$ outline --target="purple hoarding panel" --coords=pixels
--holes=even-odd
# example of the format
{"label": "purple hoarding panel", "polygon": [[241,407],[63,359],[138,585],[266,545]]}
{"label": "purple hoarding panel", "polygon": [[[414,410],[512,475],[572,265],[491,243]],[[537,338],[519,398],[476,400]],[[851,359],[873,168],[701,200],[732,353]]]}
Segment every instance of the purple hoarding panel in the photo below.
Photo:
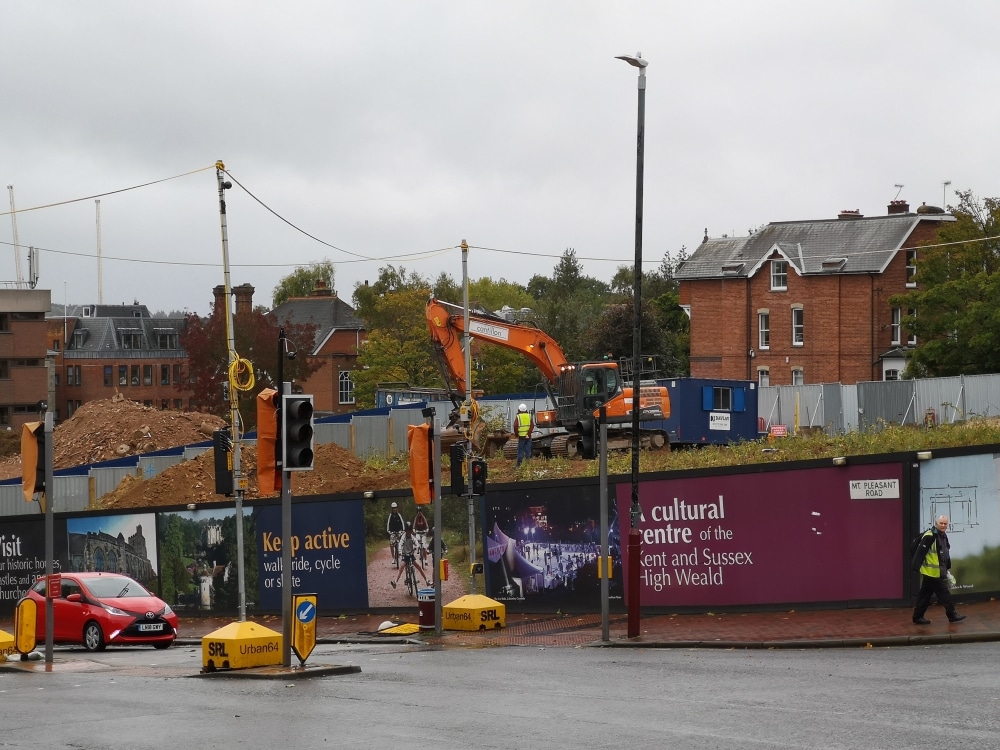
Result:
{"label": "purple hoarding panel", "polygon": [[[639,501],[642,508],[640,592],[642,606],[728,605],[821,602],[902,598],[903,590],[902,570],[899,563],[902,537],[901,465],[891,464],[773,472],[749,475],[713,477],[642,482]],[[619,518],[629,519],[630,485],[617,484]],[[624,575],[630,575],[626,558]]]}

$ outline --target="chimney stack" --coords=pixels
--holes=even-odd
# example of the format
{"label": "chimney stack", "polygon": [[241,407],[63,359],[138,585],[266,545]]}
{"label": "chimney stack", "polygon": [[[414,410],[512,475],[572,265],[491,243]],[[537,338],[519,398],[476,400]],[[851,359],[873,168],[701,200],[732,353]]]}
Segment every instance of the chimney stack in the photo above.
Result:
{"label": "chimney stack", "polygon": [[251,285],[247,283],[236,287],[232,290],[236,300],[235,307],[235,315],[239,316],[252,313],[252,299],[255,288]]}
{"label": "chimney stack", "polygon": [[842,210],[837,217],[841,220],[854,220],[858,219],[863,218],[863,216],[858,209],[853,210]]}
{"label": "chimney stack", "polygon": [[890,215],[909,213],[909,204],[904,200],[893,200],[889,202],[887,213]]}

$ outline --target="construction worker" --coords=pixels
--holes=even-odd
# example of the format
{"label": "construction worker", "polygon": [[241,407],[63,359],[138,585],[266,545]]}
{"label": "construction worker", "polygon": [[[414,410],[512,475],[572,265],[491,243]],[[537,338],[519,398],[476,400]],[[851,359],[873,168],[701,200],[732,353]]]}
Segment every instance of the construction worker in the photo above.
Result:
{"label": "construction worker", "polygon": [[520,403],[517,414],[515,418],[515,431],[518,441],[516,466],[520,466],[523,460],[528,460],[531,456],[531,435],[534,429],[533,419],[527,408],[526,404]]}

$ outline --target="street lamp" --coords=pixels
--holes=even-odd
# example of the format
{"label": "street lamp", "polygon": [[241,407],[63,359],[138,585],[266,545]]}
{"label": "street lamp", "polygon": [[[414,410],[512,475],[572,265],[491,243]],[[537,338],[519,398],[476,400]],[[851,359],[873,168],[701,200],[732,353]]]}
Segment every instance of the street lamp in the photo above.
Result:
{"label": "street lamp", "polygon": [[634,56],[625,55],[616,57],[639,69],[638,89],[635,246],[634,272],[633,339],[632,440],[630,530],[628,545],[629,574],[628,579],[628,637],[637,637],[639,633],[639,568],[640,546],[639,522],[641,515],[638,487],[640,435],[640,397],[641,377],[639,364],[640,360],[643,192],[645,95],[646,84],[645,69],[649,63],[638,53]]}

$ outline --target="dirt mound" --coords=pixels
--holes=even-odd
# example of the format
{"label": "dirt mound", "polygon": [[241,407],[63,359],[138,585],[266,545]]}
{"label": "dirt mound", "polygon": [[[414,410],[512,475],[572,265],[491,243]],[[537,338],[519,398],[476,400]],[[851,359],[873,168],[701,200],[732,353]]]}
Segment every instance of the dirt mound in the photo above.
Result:
{"label": "dirt mound", "polygon": [[[148,480],[128,475],[114,491],[98,499],[98,507],[102,509],[138,508],[207,503],[226,501],[225,497],[215,493],[213,452],[209,450],[194,458],[171,467]],[[292,491],[295,496],[383,490],[409,487],[408,472],[382,472],[366,471],[364,463],[336,444],[315,445],[314,471],[295,472],[292,478]],[[243,499],[250,501],[261,497],[256,474],[256,449],[252,446],[244,446],[240,452],[241,467],[248,480],[248,486]]]}
{"label": "dirt mound", "polygon": [[[53,435],[53,468],[60,469],[100,462],[168,448],[200,443],[211,439],[213,431],[225,426],[225,421],[216,416],[194,412],[164,411],[153,408],[119,397],[93,401],[83,404],[72,417],[56,426]],[[19,477],[21,473],[19,452],[0,463],[0,479]]]}

